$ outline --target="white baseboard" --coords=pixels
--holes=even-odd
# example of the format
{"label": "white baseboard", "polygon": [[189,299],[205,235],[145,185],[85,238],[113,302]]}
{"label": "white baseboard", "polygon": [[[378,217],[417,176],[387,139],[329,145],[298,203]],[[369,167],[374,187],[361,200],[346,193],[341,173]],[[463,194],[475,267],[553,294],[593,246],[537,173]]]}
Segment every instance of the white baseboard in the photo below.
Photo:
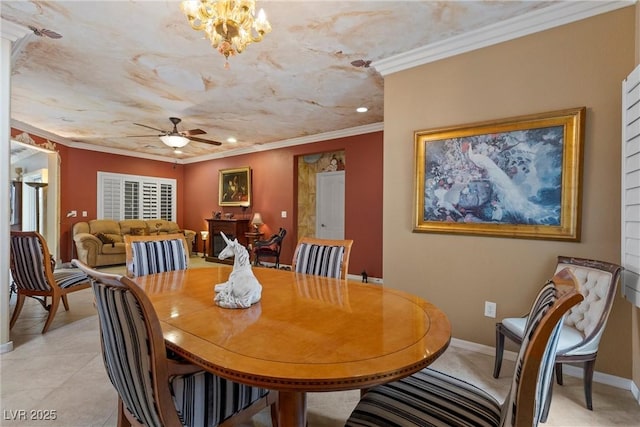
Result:
{"label": "white baseboard", "polygon": [[[625,390],[631,391],[635,399],[640,403],[640,391],[638,387],[632,380],[596,371],[594,374],[593,381]],[[455,347],[491,356],[495,356],[495,347],[488,346],[458,339],[452,337],[451,345]],[[577,366],[564,364],[563,369],[563,374],[579,378],[583,378],[583,369]],[[516,361],[517,353],[505,350],[503,356],[504,360]]]}
{"label": "white baseboard", "polygon": [[631,390],[632,394],[640,406],[640,390],[638,386],[633,381],[631,384]]}
{"label": "white baseboard", "polygon": [[0,354],[6,353],[9,352],[13,350],[13,343],[12,341],[8,341],[8,342],[1,344],[0,345]]}
{"label": "white baseboard", "polygon": [[[369,284],[370,283],[379,284],[383,284],[383,279],[381,278],[374,277],[368,276],[367,280]],[[362,275],[348,274],[347,277],[348,280],[358,281],[362,281]]]}

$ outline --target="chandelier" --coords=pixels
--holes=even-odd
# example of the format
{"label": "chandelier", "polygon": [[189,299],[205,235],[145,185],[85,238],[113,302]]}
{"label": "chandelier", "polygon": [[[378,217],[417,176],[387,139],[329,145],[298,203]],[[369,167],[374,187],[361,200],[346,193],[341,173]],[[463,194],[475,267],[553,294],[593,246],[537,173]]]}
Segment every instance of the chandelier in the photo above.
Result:
{"label": "chandelier", "polygon": [[192,28],[197,31],[204,31],[211,42],[212,46],[225,56],[225,68],[229,68],[228,57],[241,53],[252,42],[260,42],[266,34],[271,31],[271,27],[262,8],[258,13],[257,19],[255,15],[255,0],[182,0],[181,9],[186,16]]}

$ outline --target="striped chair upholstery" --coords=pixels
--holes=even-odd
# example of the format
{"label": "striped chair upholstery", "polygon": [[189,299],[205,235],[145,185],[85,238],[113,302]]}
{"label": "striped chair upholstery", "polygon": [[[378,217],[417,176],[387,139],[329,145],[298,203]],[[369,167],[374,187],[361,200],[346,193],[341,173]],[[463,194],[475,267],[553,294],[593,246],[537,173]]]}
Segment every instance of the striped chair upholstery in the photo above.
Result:
{"label": "striped chair upholstery", "polygon": [[341,267],[344,251],[344,247],[340,246],[324,246],[305,244],[301,244],[298,252],[298,256],[296,264],[296,272],[300,273],[337,278],[341,278]]}
{"label": "striped chair upholstery", "polygon": [[[373,388],[364,395],[347,421],[346,426],[383,426],[388,427],[427,426],[512,426],[537,425],[541,407],[540,402],[544,402],[551,380],[555,350],[557,346],[562,317],[570,307],[576,304],[582,297],[574,290],[562,297],[563,305],[558,304],[559,294],[554,283],[550,281],[543,287],[532,306],[526,330],[526,343],[521,347],[511,388],[505,402],[501,404],[486,392],[464,381],[433,369],[427,368],[401,380]],[[527,380],[536,383],[528,385],[537,393],[529,397],[535,400],[530,423],[523,423],[521,418],[517,418],[519,407],[517,399],[524,384],[525,370]],[[543,340],[544,356],[540,361],[530,351],[535,340]],[[548,324],[546,335],[541,333],[543,326]],[[531,378],[531,368],[535,374]]]}
{"label": "striped chair upholstery", "polygon": [[109,377],[119,396],[120,416],[147,426],[167,426],[172,425],[197,426],[215,426],[262,400],[265,404],[252,409],[257,412],[273,402],[275,398],[267,400],[270,391],[236,383],[203,371],[199,367],[168,359],[159,321],[144,292],[126,277],[101,273],[75,260],[73,261],[93,278],[92,286],[99,320],[104,364]]}
{"label": "striped chair upholstery", "polygon": [[181,419],[186,426],[198,426],[217,425],[266,395],[268,390],[249,386],[233,382],[205,372],[200,372],[195,374],[174,377],[171,382],[171,386],[175,404]]}
{"label": "striped chair upholstery", "polygon": [[[50,255],[47,259],[44,254],[44,249],[40,240],[36,235],[16,235],[14,234],[11,239],[11,255],[13,258],[12,278],[16,284],[17,288],[38,291],[50,292],[52,288],[49,283],[44,264],[46,259],[50,260]],[[69,288],[81,283],[89,281],[86,274],[79,269],[71,268],[53,269],[53,274],[56,284],[61,288]]]}
{"label": "striped chair upholstery", "polygon": [[341,240],[319,239],[306,237],[299,240],[293,256],[292,268],[295,272],[300,273],[336,278],[345,278],[348,271],[348,266],[351,246],[353,242],[352,240]]}
{"label": "striped chair upholstery", "polygon": [[126,250],[131,252],[131,259],[127,266],[131,276],[135,277],[169,271],[184,270],[188,268],[188,251],[183,237],[169,238],[165,236],[160,236],[154,240],[148,236],[126,236],[125,239]]}
{"label": "striped chair upholstery", "polygon": [[[49,313],[47,320],[43,328],[42,333],[47,331],[58,309],[60,300],[62,300],[65,310],[69,310],[67,297],[68,293],[88,288],[89,284],[88,278],[82,270],[74,268],[53,269],[55,266],[43,236],[36,232],[15,232],[11,233],[10,246],[10,263],[11,275],[17,294],[16,306],[10,324],[10,328],[14,325],[20,313],[24,303],[24,298],[28,296],[37,299]],[[47,305],[47,298],[51,297],[51,304]]]}

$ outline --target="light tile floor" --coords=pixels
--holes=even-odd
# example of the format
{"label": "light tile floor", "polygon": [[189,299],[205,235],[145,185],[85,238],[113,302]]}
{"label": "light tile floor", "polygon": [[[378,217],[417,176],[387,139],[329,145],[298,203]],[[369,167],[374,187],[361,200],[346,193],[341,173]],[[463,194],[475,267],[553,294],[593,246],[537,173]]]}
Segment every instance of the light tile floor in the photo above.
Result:
{"label": "light tile floor", "polygon": [[[63,427],[116,426],[116,394],[105,373],[100,350],[97,319],[93,305],[91,289],[69,295],[70,311],[66,312],[61,307],[48,333],[40,334],[46,314],[38,302],[27,299],[23,312],[11,332],[14,351],[0,355],[0,426],[41,427],[59,426]],[[555,386],[550,413],[546,426],[640,426],[640,407],[630,392],[600,384],[594,384],[594,412],[585,408],[581,379],[565,376],[565,386]],[[451,347],[432,366],[464,378],[488,391],[500,400],[505,398],[512,376],[504,375],[499,379],[492,378],[493,358],[486,355]],[[358,400],[359,391],[312,393],[308,396],[309,427],[341,427]],[[55,411],[55,420],[14,420],[16,416],[24,414],[29,418],[33,409],[43,415]],[[271,427],[269,412],[265,410],[254,417],[252,425],[256,427]],[[191,257],[191,266],[196,268],[203,265],[202,259]],[[502,372],[507,373],[513,369],[513,362],[505,361]],[[107,270],[119,272],[119,268]]]}

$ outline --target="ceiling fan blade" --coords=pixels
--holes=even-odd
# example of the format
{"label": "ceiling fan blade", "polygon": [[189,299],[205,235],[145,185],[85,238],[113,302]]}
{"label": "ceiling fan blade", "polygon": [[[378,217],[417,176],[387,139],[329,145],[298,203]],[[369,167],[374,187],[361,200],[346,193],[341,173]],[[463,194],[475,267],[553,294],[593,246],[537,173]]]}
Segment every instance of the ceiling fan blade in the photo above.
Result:
{"label": "ceiling fan blade", "polygon": [[136,125],[147,128],[161,132],[164,134],[166,133],[166,131],[146,125],[137,123],[132,123],[135,125]]}
{"label": "ceiling fan blade", "polygon": [[124,137],[128,138],[143,137],[158,137],[163,135],[159,135],[155,134],[153,135],[129,135]]}
{"label": "ceiling fan blade", "polygon": [[206,134],[206,132],[200,129],[193,129],[191,130],[186,130],[179,133],[183,134],[185,136],[199,135]]}
{"label": "ceiling fan blade", "polygon": [[192,141],[206,143],[218,146],[221,145],[222,145],[222,143],[217,141],[208,140],[196,137],[190,137],[188,138]]}

